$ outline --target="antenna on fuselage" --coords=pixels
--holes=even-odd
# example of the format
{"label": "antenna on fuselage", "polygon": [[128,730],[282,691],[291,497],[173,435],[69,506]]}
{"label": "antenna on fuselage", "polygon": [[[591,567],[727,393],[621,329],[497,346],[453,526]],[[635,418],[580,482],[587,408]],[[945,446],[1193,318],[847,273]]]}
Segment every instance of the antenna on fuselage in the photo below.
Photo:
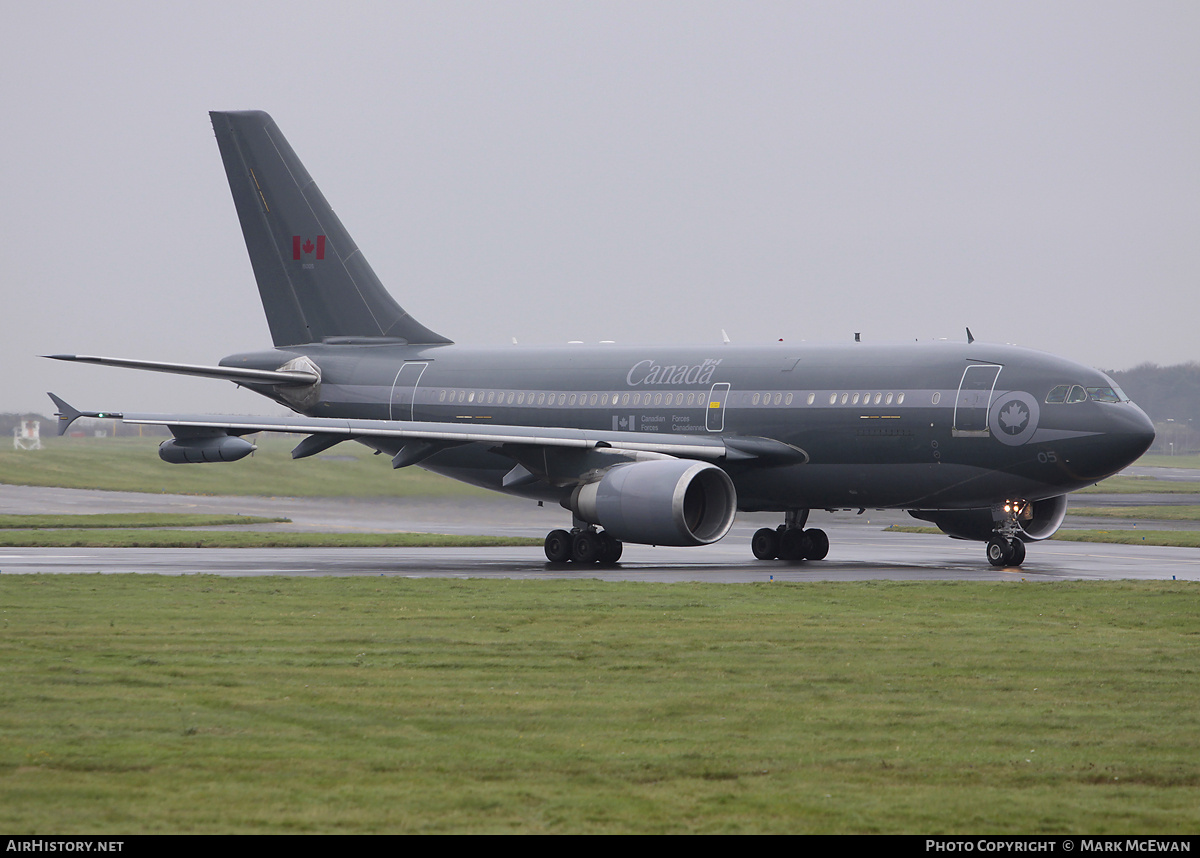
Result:
{"label": "antenna on fuselage", "polygon": [[969,327],[970,326],[966,327],[967,340],[968,344],[972,344],[975,339],[972,334]]}

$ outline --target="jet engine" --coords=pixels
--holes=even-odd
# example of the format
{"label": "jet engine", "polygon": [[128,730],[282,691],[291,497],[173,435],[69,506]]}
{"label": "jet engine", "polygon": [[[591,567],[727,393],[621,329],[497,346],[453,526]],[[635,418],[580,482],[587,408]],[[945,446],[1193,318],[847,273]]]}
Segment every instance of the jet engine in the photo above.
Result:
{"label": "jet engine", "polygon": [[235,461],[244,458],[257,448],[254,444],[242,438],[223,434],[213,436],[176,438],[165,441],[159,446],[159,455],[162,460],[169,463],[198,463]]}
{"label": "jet engine", "polygon": [[569,507],[579,519],[600,526],[615,539],[625,542],[656,545],[689,546],[713,543],[724,537],[732,525],[736,508],[736,492],[731,480],[723,470],[713,464],[683,459],[668,458],[659,460],[637,462],[613,467],[599,480],[576,488],[569,499]]}
{"label": "jet engine", "polygon": [[[997,522],[992,509],[971,509],[967,510],[910,510],[909,515],[932,523],[951,537],[968,540],[987,541],[994,535]],[[1027,511],[1016,516],[1020,538],[1024,541],[1039,541],[1050,537],[1058,530],[1065,516],[1067,507],[1067,497],[1063,495],[1029,503]]]}

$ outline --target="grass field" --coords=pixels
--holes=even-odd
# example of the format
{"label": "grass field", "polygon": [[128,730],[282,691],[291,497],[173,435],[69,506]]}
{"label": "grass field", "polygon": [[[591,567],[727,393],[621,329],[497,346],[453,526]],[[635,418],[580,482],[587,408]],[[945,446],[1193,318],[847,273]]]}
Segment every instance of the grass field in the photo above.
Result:
{"label": "grass field", "polygon": [[0,688],[0,828],[13,833],[266,832],[676,833],[695,832],[1194,833],[1200,826],[1200,630],[1197,585],[1185,583],[971,584],[890,583],[729,585],[371,579],[233,579],[137,576],[0,576]]}
{"label": "grass field", "polygon": [[1147,476],[1122,476],[1118,475],[1105,480],[1094,486],[1085,487],[1077,492],[1083,494],[1140,494],[1144,493],[1165,494],[1200,494],[1200,481],[1176,481],[1160,480]]}
{"label": "grass field", "polygon": [[1140,466],[1200,469],[1200,454],[1177,455],[1147,454],[1135,463]]}
{"label": "grass field", "polygon": [[157,455],[158,440],[130,438],[44,438],[45,449],[38,451],[0,450],[0,483],[178,494],[345,497],[414,496],[462,496],[497,497],[492,493],[412,467],[393,471],[389,461],[355,442],[342,443],[324,454],[300,460],[291,459],[290,452],[300,437],[260,436],[254,439],[259,448],[252,456],[237,462],[197,465],[165,464]]}
{"label": "grass field", "polygon": [[[234,463],[191,466],[166,464],[157,457],[157,439],[117,438],[46,438],[44,451],[0,450],[0,483],[179,494],[290,496],[456,496],[496,497],[491,493],[412,467],[394,471],[383,457],[374,456],[370,450],[353,442],[342,443],[320,456],[294,461],[289,455],[299,436],[255,436],[259,449],[253,456]],[[1169,482],[1146,477],[1114,477],[1084,491],[1090,493],[1200,493],[1200,471],[1196,482]],[[1145,456],[1137,464],[1200,468],[1200,456]]]}
{"label": "grass field", "polygon": [[1074,516],[1167,521],[1185,521],[1200,522],[1200,505],[1183,505],[1157,504],[1149,506],[1121,506],[1071,507],[1069,512]]}
{"label": "grass field", "polygon": [[542,548],[543,540],[538,538],[401,532],[368,533],[315,532],[234,531],[111,528],[107,529],[78,529],[0,530],[0,547],[103,547],[188,548],[294,548],[465,547],[525,546]]}
{"label": "grass field", "polygon": [[195,513],[101,513],[97,514],[68,514],[58,515],[36,514],[0,514],[0,529],[81,529],[191,527],[239,526],[289,522],[288,518],[271,518],[241,515],[215,515]]}

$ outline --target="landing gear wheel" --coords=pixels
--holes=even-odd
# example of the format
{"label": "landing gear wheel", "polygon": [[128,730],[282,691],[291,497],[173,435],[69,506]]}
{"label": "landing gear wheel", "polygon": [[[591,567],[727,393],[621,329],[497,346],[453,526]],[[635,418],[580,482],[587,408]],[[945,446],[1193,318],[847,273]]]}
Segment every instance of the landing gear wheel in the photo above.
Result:
{"label": "landing gear wheel", "polygon": [[1024,542],[1018,538],[1014,538],[1011,543],[1012,551],[1012,556],[1009,562],[1010,566],[1018,567],[1022,565],[1026,555],[1026,547]]}
{"label": "landing gear wheel", "polygon": [[806,559],[817,561],[825,559],[828,553],[829,547],[829,540],[827,534],[822,530],[813,528],[805,531],[810,540],[811,547]]}
{"label": "landing gear wheel", "polygon": [[622,555],[623,547],[623,543],[611,536],[606,531],[599,534],[601,545],[597,560],[602,565],[612,565],[617,563]]}
{"label": "landing gear wheel", "polygon": [[796,528],[785,530],[780,541],[779,558],[787,561],[796,562],[807,560],[812,549],[812,541],[807,531]]}
{"label": "landing gear wheel", "polygon": [[572,551],[572,541],[571,534],[562,529],[550,532],[545,539],[544,548],[547,559],[552,563],[566,563],[571,559]]}
{"label": "landing gear wheel", "polygon": [[589,564],[594,562],[599,558],[601,547],[601,541],[600,536],[596,531],[584,530],[571,535],[571,560],[578,564]]}
{"label": "landing gear wheel", "polygon": [[752,551],[755,557],[760,560],[773,560],[779,556],[780,540],[780,535],[775,529],[763,528],[755,532],[751,544]]}
{"label": "landing gear wheel", "polygon": [[986,552],[989,563],[995,567],[1003,567],[1009,565],[1014,555],[1014,551],[1009,540],[999,536],[994,536],[987,541]]}

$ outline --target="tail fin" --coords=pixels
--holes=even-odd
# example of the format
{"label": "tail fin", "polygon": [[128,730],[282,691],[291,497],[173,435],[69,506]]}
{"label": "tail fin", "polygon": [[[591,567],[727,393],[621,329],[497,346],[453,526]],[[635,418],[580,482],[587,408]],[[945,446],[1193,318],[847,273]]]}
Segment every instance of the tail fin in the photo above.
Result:
{"label": "tail fin", "polygon": [[275,346],[324,341],[333,338],[389,338],[420,344],[451,342],[412,319],[389,295],[270,116],[262,111],[211,112],[210,115]]}

